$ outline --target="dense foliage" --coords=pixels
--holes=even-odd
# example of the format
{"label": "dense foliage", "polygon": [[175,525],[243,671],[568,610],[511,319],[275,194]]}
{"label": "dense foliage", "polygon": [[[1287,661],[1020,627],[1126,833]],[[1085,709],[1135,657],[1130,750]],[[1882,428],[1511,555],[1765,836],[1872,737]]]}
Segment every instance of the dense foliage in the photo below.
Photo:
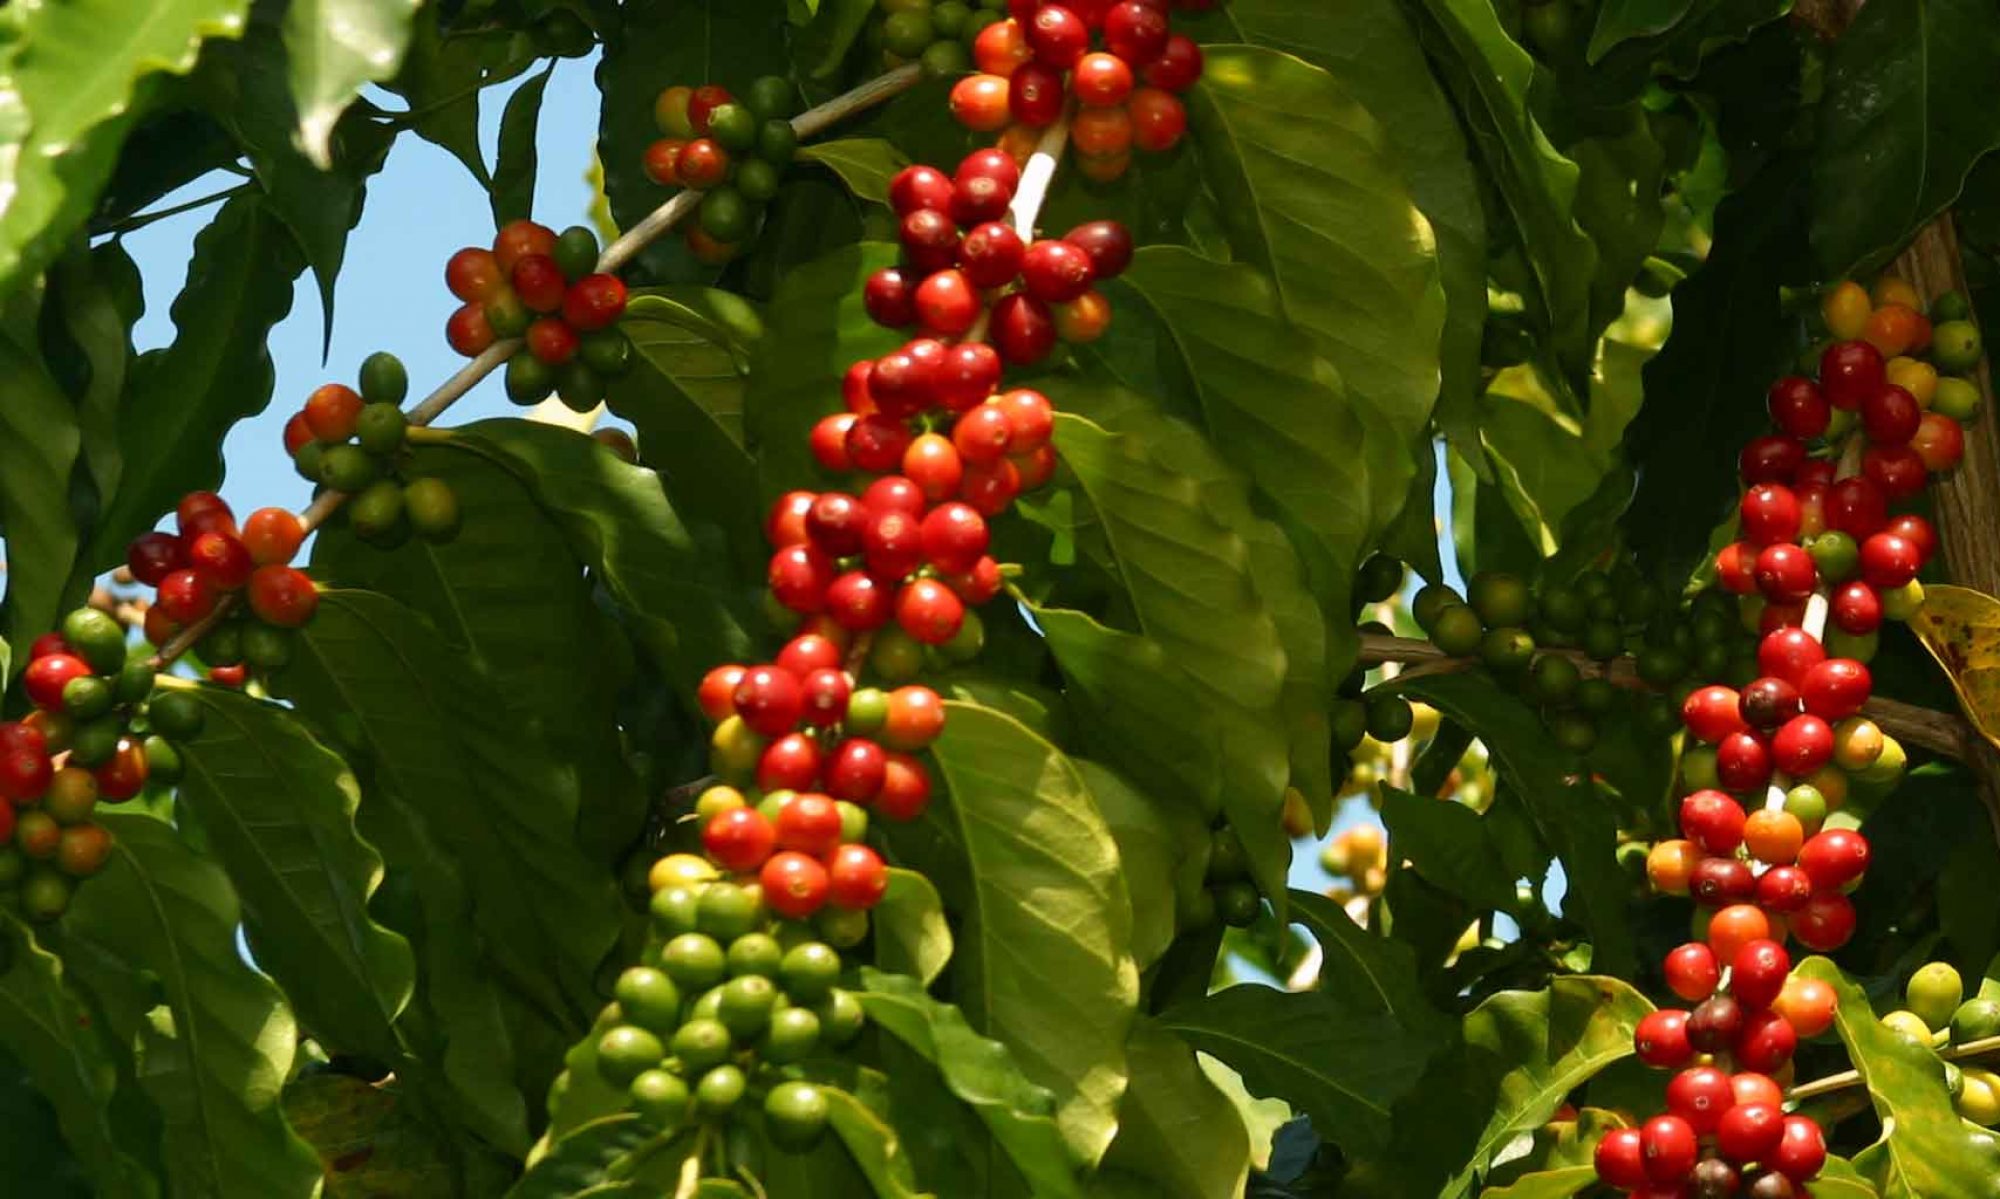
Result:
{"label": "dense foliage", "polygon": [[[0,526],[8,563],[0,626],[0,1039],[9,1177],[33,1195],[1388,1196],[2000,1195],[1999,997],[1990,756],[1993,605],[1956,497],[1995,480],[1980,320],[2000,298],[2000,113],[1977,99],[2000,58],[2000,14],[1979,0],[1871,0],[1857,15],[1766,0],[1342,0],[1338,3],[960,0],[155,0],[139,22],[71,3],[2,8]],[[438,333],[471,361],[456,380],[410,379],[391,355],[335,365],[310,397],[275,397],[267,339],[309,273],[327,307],[373,177],[402,137],[442,146],[492,195],[460,254],[411,273],[461,306]],[[530,219],[547,63],[590,55],[601,94],[599,228],[547,229]],[[310,505],[237,515],[219,498],[222,436],[278,398]],[[138,351],[141,281],[122,236],[217,181],[162,347]],[[1882,272],[1947,209],[1962,279]],[[487,374],[528,416],[443,428],[448,406]],[[481,151],[479,113],[506,90],[497,159]]]}

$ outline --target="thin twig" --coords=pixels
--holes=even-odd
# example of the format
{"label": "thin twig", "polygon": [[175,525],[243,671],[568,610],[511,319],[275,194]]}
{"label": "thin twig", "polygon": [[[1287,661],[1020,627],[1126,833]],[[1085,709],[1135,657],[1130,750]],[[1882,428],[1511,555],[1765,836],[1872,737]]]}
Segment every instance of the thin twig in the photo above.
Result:
{"label": "thin twig", "polygon": [[[822,131],[850,115],[880,103],[914,86],[922,77],[919,65],[912,63],[871,80],[792,119],[793,130],[802,139]],[[408,424],[420,428],[433,422],[489,374],[503,365],[522,344],[517,338],[494,342],[408,411]],[[648,244],[685,219],[698,205],[702,194],[687,189],[670,198],[604,250],[595,267],[600,272],[615,272]],[[239,595],[225,595],[208,614],[167,641],[149,661],[155,669],[163,669],[191,648],[235,609]],[[308,533],[323,524],[349,497],[346,493],[326,489],[299,516]],[[153,219],[173,214],[171,210],[151,215]]]}
{"label": "thin twig", "polygon": [[131,216],[102,229],[93,230],[93,234],[115,236],[130,233],[156,222],[220,201],[224,201],[253,188],[256,184],[247,182],[228,187],[201,197],[161,210]]}
{"label": "thin twig", "polygon": [[[1873,697],[1863,706],[1862,712],[1897,740],[1966,761],[1979,736],[1962,717],[1883,697]],[[1377,634],[1362,634],[1359,661],[1369,665],[1393,661],[1416,664],[1403,672],[1403,679],[1470,670],[1480,666],[1478,657],[1452,657],[1428,641]],[[1601,676],[1620,686],[1642,688],[1632,657],[1621,657],[1604,664]],[[1561,655],[1583,665],[1592,665],[1596,661],[1576,649],[1546,648],[1539,652]]]}
{"label": "thin twig", "polygon": [[[1800,1102],[1862,1084],[1864,1080],[1859,1070],[1850,1070],[1812,1081],[1795,1087],[1786,1093],[1788,1101]],[[1949,1062],[1986,1056],[2000,1051],[2000,1036],[1976,1040],[1938,1051],[1940,1057]]]}

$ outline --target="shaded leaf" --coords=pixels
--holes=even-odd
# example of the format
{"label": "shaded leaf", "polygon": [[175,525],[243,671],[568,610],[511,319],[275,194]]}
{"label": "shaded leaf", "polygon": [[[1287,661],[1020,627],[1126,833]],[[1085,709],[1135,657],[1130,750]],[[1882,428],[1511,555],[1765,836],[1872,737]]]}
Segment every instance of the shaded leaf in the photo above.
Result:
{"label": "shaded leaf", "polygon": [[265,201],[249,194],[229,200],[196,239],[186,282],[171,308],[177,334],[172,345],[143,354],[132,366],[119,428],[125,464],[117,494],[107,500],[84,562],[98,571],[122,561],[129,540],[149,528],[189,490],[217,487],[224,476],[219,447],[231,426],[268,406],[276,378],[266,339],[271,328],[290,311],[294,281],[305,265],[294,240]]}
{"label": "shaded leaf", "polygon": [[1488,998],[1464,1018],[1463,1035],[1476,1058],[1500,1070],[1493,1102],[1469,1163],[1460,1172],[1453,1188],[1466,1187],[1512,1137],[1547,1122],[1574,1088],[1610,1064],[1631,1055],[1634,1028],[1654,1006],[1628,984],[1616,978],[1592,975],[1557,976],[1542,992],[1507,991]]}
{"label": "shaded leaf", "polygon": [[52,5],[13,4],[0,11],[0,196],[0,291],[10,291],[52,261],[86,217],[110,174],[124,137],[143,107],[141,87],[150,76],[190,72],[205,39],[240,36],[250,0],[163,0],[147,5],[142,21],[120,0],[92,0]]}
{"label": "shaded leaf", "polygon": [[1442,384],[1435,415],[1441,427],[1460,444],[1473,444],[1471,403],[1479,385],[1479,351],[1486,310],[1486,227],[1470,151],[1455,112],[1431,71],[1407,15],[1394,0],[1347,0],[1343,3],[1302,7],[1289,0],[1235,0],[1225,8],[1218,6],[1207,19],[1229,26],[1229,36],[1202,40],[1242,40],[1293,54],[1328,71],[1346,95],[1363,98],[1386,135],[1385,148],[1433,231],[1446,307],[1440,350]]}
{"label": "shaded leaf", "polygon": [[[1098,713],[1125,735],[1113,739],[1131,756],[1120,763],[1149,784],[1157,780],[1229,813],[1266,895],[1281,895],[1290,846],[1277,819],[1289,770],[1286,730],[1276,716],[1288,665],[1273,612],[1257,591],[1250,544],[1205,509],[1199,483],[1165,464],[1154,437],[1137,432],[1110,433],[1082,418],[1059,411],[1055,444],[1094,510],[1110,551],[1115,577],[1131,604],[1139,636],[1109,632],[1081,613],[1039,608],[1036,615],[1065,674],[1086,693],[1100,698]],[[1178,680],[1148,706],[1180,710],[1155,724],[1147,711],[1104,705],[1107,696],[1154,689],[1169,677]]]}
{"label": "shaded leaf", "polygon": [[554,67],[553,62],[550,67],[520,85],[509,98],[503,112],[490,199],[496,227],[532,216],[538,163],[536,139],[543,98]]}
{"label": "shaded leaf", "polygon": [[330,138],[337,121],[365,84],[386,82],[396,74],[409,41],[411,21],[421,0],[295,0],[286,7],[283,30],[291,93],[298,115],[298,133],[306,153],[325,169],[331,162]]}
{"label": "shaded leaf", "polygon": [[749,595],[729,577],[710,546],[699,542],[668,502],[656,473],[627,464],[599,442],[575,431],[535,422],[496,419],[455,430],[454,437],[509,467],[568,535],[572,550],[634,618],[645,643],[671,677],[691,692],[702,673],[719,661],[750,660],[749,629],[757,627]]}
{"label": "shaded leaf", "polygon": [[1327,72],[1288,55],[1253,47],[1208,48],[1202,81],[1190,95],[1190,123],[1210,186],[1216,193],[1233,251],[1270,273],[1286,316],[1312,333],[1357,400],[1368,405],[1391,430],[1391,445],[1410,443],[1426,424],[1439,387],[1438,345],[1445,312],[1431,229],[1411,199],[1386,149],[1383,129]]}
{"label": "shaded leaf", "polygon": [[1562,860],[1568,881],[1564,910],[1591,934],[1594,969],[1622,973],[1632,969],[1635,957],[1632,932],[1625,910],[1630,885],[1614,861],[1617,830],[1610,809],[1597,797],[1581,762],[1555,745],[1536,713],[1486,679],[1470,674],[1439,674],[1389,684],[1393,691],[1428,702],[1449,718],[1474,730],[1489,748],[1501,777],[1521,799],[1542,841]]}
{"label": "shaded leaf", "polygon": [[821,0],[816,5],[812,19],[794,41],[793,54],[800,76],[830,86],[847,53],[864,28],[868,18],[875,10],[874,0]]}
{"label": "shaded leaf", "polygon": [[1607,0],[1599,9],[1586,53],[1588,62],[1596,63],[1616,45],[1635,38],[1653,36],[1665,32],[1686,16],[1693,5],[1693,0]]}
{"label": "shaded leaf", "polygon": [[407,941],[374,922],[367,905],[382,876],[381,858],[356,832],[353,819],[360,792],[341,758],[313,740],[285,710],[228,691],[202,686],[191,691],[205,712],[202,733],[183,745],[185,772],[176,795],[242,897],[246,931],[260,966],[285,988],[314,1037],[331,1051],[368,1054],[384,1062],[397,1062],[403,1051],[393,1024],[413,989],[414,965]]}
{"label": "shaded leaf", "polygon": [[507,1193],[508,1199],[565,1199],[587,1193],[619,1196],[634,1194],[607,1178],[606,1170],[653,1137],[654,1132],[636,1112],[619,1112],[582,1124],[555,1141],[548,1153],[532,1163],[520,1180]]}
{"label": "shaded leaf", "polygon": [[950,795],[933,804],[917,829],[893,831],[894,845],[944,890],[949,907],[963,919],[949,978],[974,1027],[1009,1044],[1030,1078],[1057,1091],[1062,1101],[1059,1123],[1074,1156],[1087,1164],[1098,1160],[1115,1131],[1117,1103],[1125,1088],[1124,1045],[1138,999],[1137,971],[1129,953],[1132,913],[1119,874],[1117,848],[1077,770],[1061,753],[1009,716],[975,706],[949,701],[945,732],[931,749]]}
{"label": "shaded leaf", "polygon": [[1109,768],[1087,759],[1073,759],[1118,847],[1120,866],[1133,911],[1132,951],[1141,972],[1151,967],[1167,951],[1177,932],[1178,896],[1206,887],[1205,874],[1210,852],[1210,833],[1197,811],[1185,804],[1161,802],[1142,792]]}
{"label": "shaded leaf", "polygon": [[64,588],[77,556],[79,537],[68,503],[68,481],[82,444],[76,413],[47,370],[38,354],[7,336],[0,336],[0,366],[9,382],[0,396],[0,531],[5,534],[8,566],[5,578],[6,623],[1,629],[10,641],[26,646],[54,625],[62,609]]}
{"label": "shaded leaf", "polygon": [[465,875],[475,926],[483,932],[485,949],[524,995],[532,996],[559,1026],[576,1021],[571,1012],[596,1008],[596,967],[617,936],[618,908],[611,877],[584,858],[571,832],[578,800],[543,743],[521,727],[484,673],[444,645],[433,627],[395,601],[367,591],[325,591],[316,615],[296,641],[293,661],[274,676],[273,689],[322,722],[336,722],[369,762],[381,798],[413,810]]}
{"label": "shaded leaf", "polygon": [[800,160],[821,164],[833,171],[856,197],[878,204],[887,204],[889,180],[901,169],[909,164],[909,159],[887,141],[877,138],[846,138],[815,143],[801,148],[798,154]]}
{"label": "shaded leaf", "polygon": [[1508,873],[1491,841],[1484,817],[1469,807],[1449,799],[1425,799],[1386,785],[1381,788],[1382,815],[1397,857],[1404,858],[1421,878],[1483,910],[1508,909],[1515,903],[1514,876]]}
{"label": "shaded leaf", "polygon": [[78,893],[64,921],[64,936],[87,940],[153,974],[166,1006],[146,1015],[135,1030],[140,1079],[162,1115],[164,1155],[174,1194],[307,1196],[316,1190],[321,1171],[311,1149],[287,1126],[280,1107],[280,1089],[294,1059],[296,1027],[277,987],[246,963],[237,951],[238,904],[222,869],[191,850],[171,827],[148,816],[102,811],[97,818],[114,836],[108,866]]}
{"label": "shaded leaf", "polygon": [[766,312],[765,332],[755,348],[744,405],[747,442],[769,495],[791,487],[806,486],[823,477],[810,454],[805,435],[817,418],[841,410],[840,379],[847,367],[857,359],[878,357],[901,345],[905,337],[872,322],[862,303],[862,283],[871,272],[898,261],[898,248],[887,243],[868,242],[834,251],[782,276]]}
{"label": "shaded leaf", "polygon": [[933,1199],[918,1190],[909,1158],[902,1148],[896,1132],[878,1115],[845,1090],[829,1087],[822,1090],[830,1102],[829,1125],[869,1183],[878,1199]]}
{"label": "shaded leaf", "polygon": [[872,913],[877,965],[886,971],[914,977],[926,986],[935,980],[949,962],[952,951],[952,936],[937,889],[924,876],[913,871],[890,868],[888,890]]}
{"label": "shaded leaf", "polygon": [[1105,1160],[1105,1167],[1148,1180],[1156,1189],[1150,1193],[1195,1199],[1234,1199],[1242,1195],[1250,1161],[1249,1137],[1232,1101],[1213,1084],[1186,1043],[1151,1019],[1142,1018],[1134,1027],[1127,1051],[1133,1081],[1121,1110],[1119,1134]]}
{"label": "shaded leaf", "polygon": [[1812,957],[1798,964],[1797,974],[1829,983],[1837,997],[1835,1028],[1866,1087],[1885,1134],[1853,1158],[1854,1169],[1887,1199],[1922,1199],[1944,1195],[1991,1195],[2000,1172],[2000,1141],[1989,1131],[1959,1118],[1944,1081],[1943,1062],[1930,1050],[1895,1032],[1877,1017],[1865,993],[1825,957]]}
{"label": "shaded leaf", "polygon": [[1054,1118],[1055,1096],[1026,1077],[1005,1043],[979,1036],[956,1007],[931,998],[916,982],[906,977],[863,968],[863,988],[856,994],[873,1023],[936,1068],[950,1093],[969,1106],[1038,1195],[1058,1196],[1078,1194],[1074,1169]]}
{"label": "shaded leaf", "polygon": [[0,942],[10,962],[0,977],[0,1045],[39,1095],[53,1110],[60,1134],[98,1193],[141,1196],[158,1194],[158,1183],[120,1147],[109,1109],[117,1075],[112,1056],[88,1012],[68,986],[63,961],[37,943],[32,934],[12,916],[0,917]]}
{"label": "shaded leaf", "polygon": [[381,1195],[450,1194],[455,1186],[452,1166],[434,1128],[413,1117],[397,1083],[373,1084],[352,1076],[328,1071],[297,1076],[284,1087],[283,1103],[288,1121],[317,1152],[326,1175],[325,1199],[368,1199]]}
{"label": "shaded leaf", "polygon": [[1470,131],[1472,145],[1509,218],[1530,272],[1529,314],[1569,376],[1581,379],[1589,362],[1589,289],[1596,270],[1596,248],[1572,218],[1580,169],[1553,146],[1529,109],[1529,93],[1535,74],[1535,61],[1505,33],[1496,9],[1485,0],[1419,0],[1418,30],[1438,74],[1442,77]]}
{"label": "shaded leaf", "polygon": [[2000,114],[1990,105],[1966,102],[1992,81],[1993,64],[2000,59],[2000,23],[1982,0],[1889,0],[1864,5],[1830,52],[1813,166],[1812,245],[1828,278],[1844,277],[1885,261],[1924,223],[1954,202],[1977,160],[2000,145]]}
{"label": "shaded leaf", "polygon": [[[762,326],[745,301],[729,292],[703,291],[693,295],[677,292],[635,294],[619,324],[636,351],[632,369],[611,382],[607,402],[613,412],[634,423],[644,463],[659,471],[676,510],[725,530],[740,569],[761,570],[764,560],[756,468],[746,448],[745,413],[747,358]],[[693,304],[695,297],[736,318],[732,324],[716,318]]]}

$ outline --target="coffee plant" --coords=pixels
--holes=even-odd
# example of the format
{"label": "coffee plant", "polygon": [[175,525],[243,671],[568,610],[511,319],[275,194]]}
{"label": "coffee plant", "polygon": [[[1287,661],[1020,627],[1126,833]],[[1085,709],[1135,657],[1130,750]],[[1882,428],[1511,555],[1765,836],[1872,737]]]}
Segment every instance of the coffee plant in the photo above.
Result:
{"label": "coffee plant", "polygon": [[[2000,1195],[2000,599],[2000,456],[1981,330],[2000,302],[2000,12],[1976,0],[1340,0],[159,0],[0,6],[8,120],[0,123],[0,354],[0,1077],[4,1194],[130,1196],[800,1197],[1963,1199]],[[225,498],[222,437],[276,400],[268,340],[309,269],[328,313],[352,229],[405,216],[364,199],[393,148],[413,137],[442,149],[492,196],[446,262],[407,263],[412,343],[333,363],[279,410],[302,504],[241,511]],[[135,341],[147,286],[126,239],[158,218],[203,209],[165,346]],[[536,142],[595,136],[597,205],[581,224],[536,219]],[[541,100],[558,59],[594,63],[598,128],[543,130]],[[415,380],[404,361],[442,326],[456,373]],[[525,412],[450,425],[453,405],[484,386]],[[505,91],[496,156],[478,132]]]}

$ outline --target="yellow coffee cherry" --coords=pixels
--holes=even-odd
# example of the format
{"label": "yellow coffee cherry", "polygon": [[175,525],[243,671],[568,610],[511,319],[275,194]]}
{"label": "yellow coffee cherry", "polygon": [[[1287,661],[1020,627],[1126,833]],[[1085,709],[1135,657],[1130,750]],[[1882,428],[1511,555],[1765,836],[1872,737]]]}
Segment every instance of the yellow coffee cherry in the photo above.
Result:
{"label": "yellow coffee cherry", "polygon": [[1981,1067],[1962,1065],[1963,1086],[1956,1103],[1957,1110],[1962,1118],[1982,1126],[1990,1127],[2000,1122],[2000,1075]]}
{"label": "yellow coffee cherry", "polygon": [[1837,339],[1848,340],[1859,338],[1865,329],[1873,307],[1866,291],[1853,281],[1843,281],[1828,292],[1822,301],[1822,315],[1829,332]]}
{"label": "yellow coffee cherry", "polygon": [[1879,308],[1898,303],[1917,312],[1924,311],[1925,306],[1916,290],[1909,282],[1894,276],[1884,275],[1875,282],[1872,299],[1873,307]]}
{"label": "yellow coffee cherry", "polygon": [[708,882],[720,876],[715,867],[698,855],[683,853],[674,853],[661,858],[655,862],[648,874],[648,885],[653,892],[659,892],[673,886],[687,886]]}
{"label": "yellow coffee cherry", "polygon": [[1909,391],[1923,410],[1931,408],[1939,383],[1938,372],[1930,363],[1904,356],[1899,356],[1886,363],[1886,376],[1888,381]]}

